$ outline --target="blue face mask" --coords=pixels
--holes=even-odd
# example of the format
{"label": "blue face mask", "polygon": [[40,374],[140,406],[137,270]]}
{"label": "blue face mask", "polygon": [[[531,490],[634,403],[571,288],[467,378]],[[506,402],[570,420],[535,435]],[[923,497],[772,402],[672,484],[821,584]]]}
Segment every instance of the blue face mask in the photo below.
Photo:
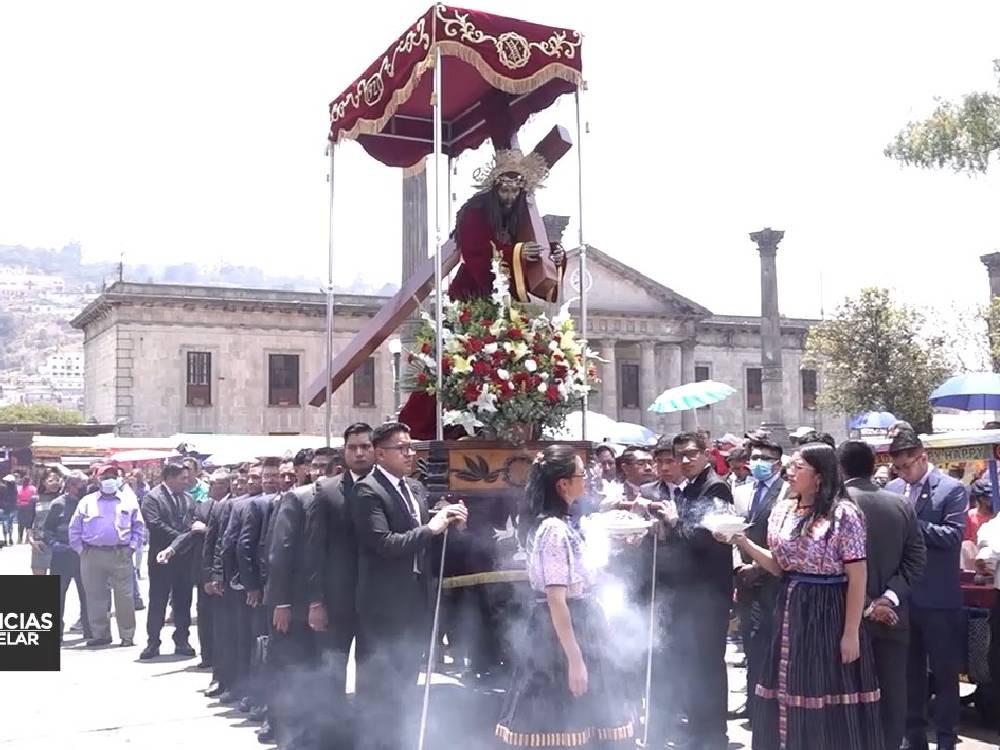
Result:
{"label": "blue face mask", "polygon": [[752,459],[749,464],[750,468],[750,472],[754,479],[758,481],[768,481],[774,474],[774,463],[766,459]]}

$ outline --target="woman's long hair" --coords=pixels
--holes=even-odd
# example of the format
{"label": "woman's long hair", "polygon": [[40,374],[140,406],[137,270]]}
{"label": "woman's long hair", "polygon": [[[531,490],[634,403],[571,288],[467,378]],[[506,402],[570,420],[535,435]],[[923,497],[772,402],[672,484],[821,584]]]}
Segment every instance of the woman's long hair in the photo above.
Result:
{"label": "woman's long hair", "polygon": [[522,189],[509,213],[505,214],[500,202],[495,188],[474,195],[460,208],[456,215],[455,227],[458,227],[466,210],[474,208],[481,208],[485,210],[493,239],[499,239],[502,234],[506,233],[510,242],[516,242],[522,217],[527,216],[526,191]]}
{"label": "woman's long hair", "polygon": [[832,519],[837,505],[842,500],[851,500],[841,479],[836,451],[826,443],[809,443],[799,450],[800,457],[819,475],[819,485],[809,514],[804,517],[797,530],[800,535],[810,529],[815,521],[821,518]]}
{"label": "woman's long hair", "polygon": [[520,524],[523,545],[534,531],[545,518],[551,517],[564,518],[569,515],[569,506],[565,499],[558,493],[557,484],[560,479],[568,479],[577,473],[576,452],[572,447],[558,444],[548,446],[540,453],[530,469],[525,493],[526,509]]}

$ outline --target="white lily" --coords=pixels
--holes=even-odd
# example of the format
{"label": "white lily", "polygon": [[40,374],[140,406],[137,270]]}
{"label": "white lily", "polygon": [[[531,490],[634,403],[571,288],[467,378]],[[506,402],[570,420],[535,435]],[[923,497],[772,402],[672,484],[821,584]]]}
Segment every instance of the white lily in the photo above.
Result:
{"label": "white lily", "polygon": [[492,355],[498,351],[498,345],[495,341],[484,345],[483,350],[486,355]]}
{"label": "white lily", "polygon": [[510,374],[508,370],[501,368],[497,370],[497,377],[503,380],[508,381],[510,378]]}
{"label": "white lily", "polygon": [[489,390],[489,386],[483,383],[479,397],[470,406],[481,412],[496,412],[495,402],[496,398]]}
{"label": "white lily", "polygon": [[482,427],[483,423],[471,412],[462,410],[448,410],[443,413],[442,418],[443,424],[451,426],[459,426],[463,428],[468,435],[473,436],[477,427]]}
{"label": "white lily", "polygon": [[533,359],[529,358],[524,361],[524,366],[526,370],[530,373],[535,373],[538,367],[537,362]]}

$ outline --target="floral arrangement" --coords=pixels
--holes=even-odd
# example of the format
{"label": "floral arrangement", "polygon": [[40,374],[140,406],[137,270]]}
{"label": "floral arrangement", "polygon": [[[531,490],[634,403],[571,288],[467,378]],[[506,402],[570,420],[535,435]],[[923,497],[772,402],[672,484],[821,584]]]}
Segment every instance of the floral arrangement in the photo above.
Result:
{"label": "floral arrangement", "polygon": [[[509,280],[497,259],[493,263],[493,296],[462,302],[445,302],[445,318],[443,326],[442,391],[437,394],[436,322],[424,311],[414,350],[407,354],[409,389],[437,395],[442,407],[444,425],[461,426],[469,436],[480,431],[498,439],[518,442],[539,437],[543,430],[559,430],[571,412],[580,409],[590,383],[598,382],[596,370],[591,363],[599,360],[596,353],[586,348],[586,341],[578,337],[566,303],[553,318],[543,313],[534,315],[510,301]],[[586,384],[583,370],[584,354],[588,361]]]}

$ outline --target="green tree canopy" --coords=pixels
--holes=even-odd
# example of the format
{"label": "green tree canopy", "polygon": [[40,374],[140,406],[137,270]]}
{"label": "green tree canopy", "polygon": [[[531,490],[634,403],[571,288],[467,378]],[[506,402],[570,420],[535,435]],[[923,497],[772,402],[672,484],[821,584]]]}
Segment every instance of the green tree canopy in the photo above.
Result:
{"label": "green tree canopy", "polygon": [[[956,171],[982,173],[987,171],[991,155],[1000,150],[1000,92],[974,92],[964,96],[960,102],[939,101],[936,109],[926,120],[910,122],[885,149],[885,155],[909,165],[927,168],[941,168],[949,166]],[[1000,59],[993,63],[1000,88]]]}
{"label": "green tree canopy", "polygon": [[919,311],[893,300],[887,289],[866,288],[855,298],[847,298],[831,319],[822,322],[809,330],[806,359],[822,367],[824,375],[823,387],[819,396],[822,408],[849,415],[882,410],[891,412],[922,430],[929,430],[931,425],[930,392],[954,372],[944,353],[949,349],[939,337],[925,337],[925,321]]}
{"label": "green tree canopy", "polygon": [[49,404],[18,404],[0,407],[0,423],[58,424],[77,424],[83,422],[83,417],[80,412],[72,410],[63,410]]}

